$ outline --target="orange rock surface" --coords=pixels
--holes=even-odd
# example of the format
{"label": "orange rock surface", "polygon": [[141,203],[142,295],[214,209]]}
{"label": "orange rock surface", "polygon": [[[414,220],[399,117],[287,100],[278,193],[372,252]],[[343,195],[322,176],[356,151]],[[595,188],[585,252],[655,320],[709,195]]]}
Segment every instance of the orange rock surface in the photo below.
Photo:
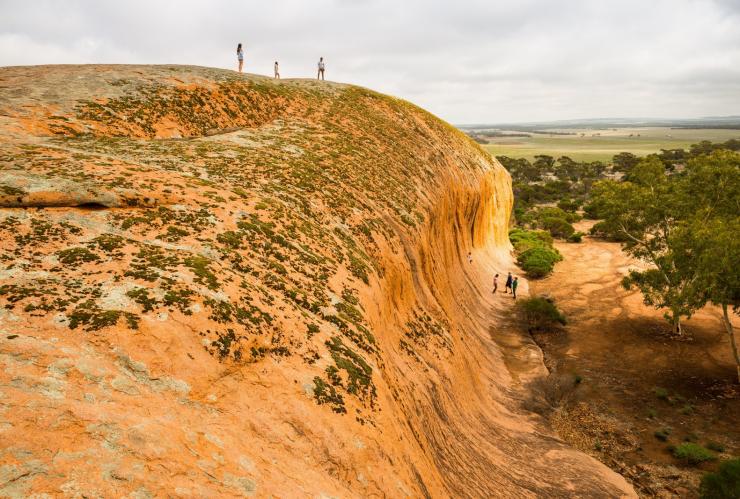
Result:
{"label": "orange rock surface", "polygon": [[353,86],[297,80],[272,80],[213,69],[177,66],[44,66],[0,69],[0,496],[19,497],[629,497],[635,494],[622,477],[555,438],[540,418],[526,410],[527,383],[545,374],[539,350],[501,321],[502,299],[490,296],[490,275],[511,268],[507,230],[512,201],[510,178],[502,167],[463,134],[409,103]]}

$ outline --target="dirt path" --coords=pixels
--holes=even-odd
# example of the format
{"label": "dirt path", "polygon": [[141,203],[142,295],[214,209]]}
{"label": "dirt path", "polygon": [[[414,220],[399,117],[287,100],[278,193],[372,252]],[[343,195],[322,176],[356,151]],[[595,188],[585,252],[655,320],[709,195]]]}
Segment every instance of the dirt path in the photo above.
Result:
{"label": "dirt path", "polygon": [[[531,293],[551,295],[570,321],[563,332],[537,334],[535,338],[543,350],[546,364],[551,371],[549,394],[560,407],[551,416],[551,422],[566,441],[598,458],[630,479],[645,497],[694,497],[702,473],[716,465],[708,464],[699,469],[684,466],[670,454],[669,446],[688,441],[720,443],[725,449],[721,457],[740,454],[740,390],[734,381],[735,373],[728,341],[721,327],[718,310],[711,308],[702,310],[686,323],[687,338],[671,338],[661,313],[645,306],[639,293],[625,291],[619,284],[629,268],[638,265],[622,253],[619,244],[587,238],[580,244],[556,243],[565,259],[547,279],[530,283]],[[668,428],[668,441],[660,441],[653,433]],[[577,229],[586,232],[592,223],[583,221]]]}

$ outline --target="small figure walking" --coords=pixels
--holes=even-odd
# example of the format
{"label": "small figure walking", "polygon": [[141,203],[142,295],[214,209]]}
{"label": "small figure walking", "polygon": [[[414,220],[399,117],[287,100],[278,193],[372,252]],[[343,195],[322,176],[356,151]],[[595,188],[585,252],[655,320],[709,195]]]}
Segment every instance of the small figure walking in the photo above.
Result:
{"label": "small figure walking", "polygon": [[473,259],[472,258],[472,253],[469,252],[467,255],[468,260],[469,264],[472,264]]}
{"label": "small figure walking", "polygon": [[512,284],[511,288],[512,287],[513,298],[516,299],[516,290],[518,286],[518,277],[515,277],[513,280]]}
{"label": "small figure walking", "polygon": [[499,275],[498,273],[494,275],[493,282],[493,293],[495,294],[497,291],[498,285],[498,281]]}
{"label": "small figure walking", "polygon": [[505,293],[509,294],[508,293],[511,288],[512,288],[513,278],[511,272],[509,272],[505,283]]}
{"label": "small figure walking", "polygon": [[242,43],[238,43],[237,50],[236,50],[238,61],[238,70],[241,74],[243,68],[244,56],[243,50],[242,47]]}
{"label": "small figure walking", "polygon": [[274,66],[274,78],[276,79],[280,79],[279,66],[278,61],[275,61]]}
{"label": "small figure walking", "polygon": [[325,63],[322,56],[320,59],[318,63],[318,70],[317,79],[324,80],[325,67]]}

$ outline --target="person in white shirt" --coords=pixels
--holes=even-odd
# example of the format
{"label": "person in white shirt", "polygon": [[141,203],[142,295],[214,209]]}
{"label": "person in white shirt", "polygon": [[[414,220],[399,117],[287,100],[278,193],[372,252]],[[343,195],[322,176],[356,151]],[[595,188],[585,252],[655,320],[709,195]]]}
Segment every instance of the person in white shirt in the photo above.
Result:
{"label": "person in white shirt", "polygon": [[244,55],[242,47],[242,43],[239,43],[236,50],[238,61],[238,70],[241,74],[243,68],[244,56]]}
{"label": "person in white shirt", "polygon": [[278,61],[275,61],[274,66],[274,76],[276,79],[280,79],[279,66]]}
{"label": "person in white shirt", "polygon": [[324,80],[325,64],[323,57],[320,57],[320,59],[318,63],[318,70],[317,79],[319,79]]}

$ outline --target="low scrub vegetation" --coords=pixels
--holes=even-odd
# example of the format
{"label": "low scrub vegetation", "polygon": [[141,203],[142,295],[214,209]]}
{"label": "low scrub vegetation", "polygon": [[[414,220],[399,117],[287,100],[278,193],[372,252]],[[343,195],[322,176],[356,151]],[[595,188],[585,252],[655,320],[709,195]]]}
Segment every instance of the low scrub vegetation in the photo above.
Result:
{"label": "low scrub vegetation", "polygon": [[582,232],[578,231],[570,235],[567,239],[568,242],[577,243],[578,243],[582,242],[582,238],[585,234]]}
{"label": "low scrub vegetation", "polygon": [[700,497],[703,499],[728,499],[740,497],[740,459],[732,459],[721,464],[716,472],[708,473],[702,478],[700,488]]}
{"label": "low scrub vegetation", "polygon": [[674,457],[685,462],[686,464],[695,465],[716,459],[716,455],[704,447],[696,443],[686,442],[675,447],[672,451]]}
{"label": "low scrub vegetation", "polygon": [[725,446],[722,444],[718,442],[714,441],[710,441],[706,443],[706,447],[711,450],[717,452],[721,453],[725,451]]}
{"label": "low scrub vegetation", "polygon": [[562,261],[562,256],[552,245],[553,238],[548,232],[542,231],[536,231],[514,228],[509,235],[517,255],[517,263],[526,273],[529,278],[540,278],[546,276],[553,270],[555,263]]}
{"label": "low scrub vegetation", "polygon": [[574,212],[570,212],[558,207],[548,207],[550,206],[532,209],[523,214],[520,220],[520,225],[530,228],[542,229],[550,233],[553,238],[563,239],[567,239],[576,232],[572,224],[582,218]]}
{"label": "low scrub vegetation", "polygon": [[557,307],[551,299],[541,296],[521,300],[517,305],[522,321],[527,327],[530,332],[540,330],[544,330],[563,325],[567,323],[565,316]]}
{"label": "low scrub vegetation", "polygon": [[655,431],[654,434],[655,438],[664,442],[668,440],[671,433],[671,429],[669,428],[662,428],[660,429]]}

